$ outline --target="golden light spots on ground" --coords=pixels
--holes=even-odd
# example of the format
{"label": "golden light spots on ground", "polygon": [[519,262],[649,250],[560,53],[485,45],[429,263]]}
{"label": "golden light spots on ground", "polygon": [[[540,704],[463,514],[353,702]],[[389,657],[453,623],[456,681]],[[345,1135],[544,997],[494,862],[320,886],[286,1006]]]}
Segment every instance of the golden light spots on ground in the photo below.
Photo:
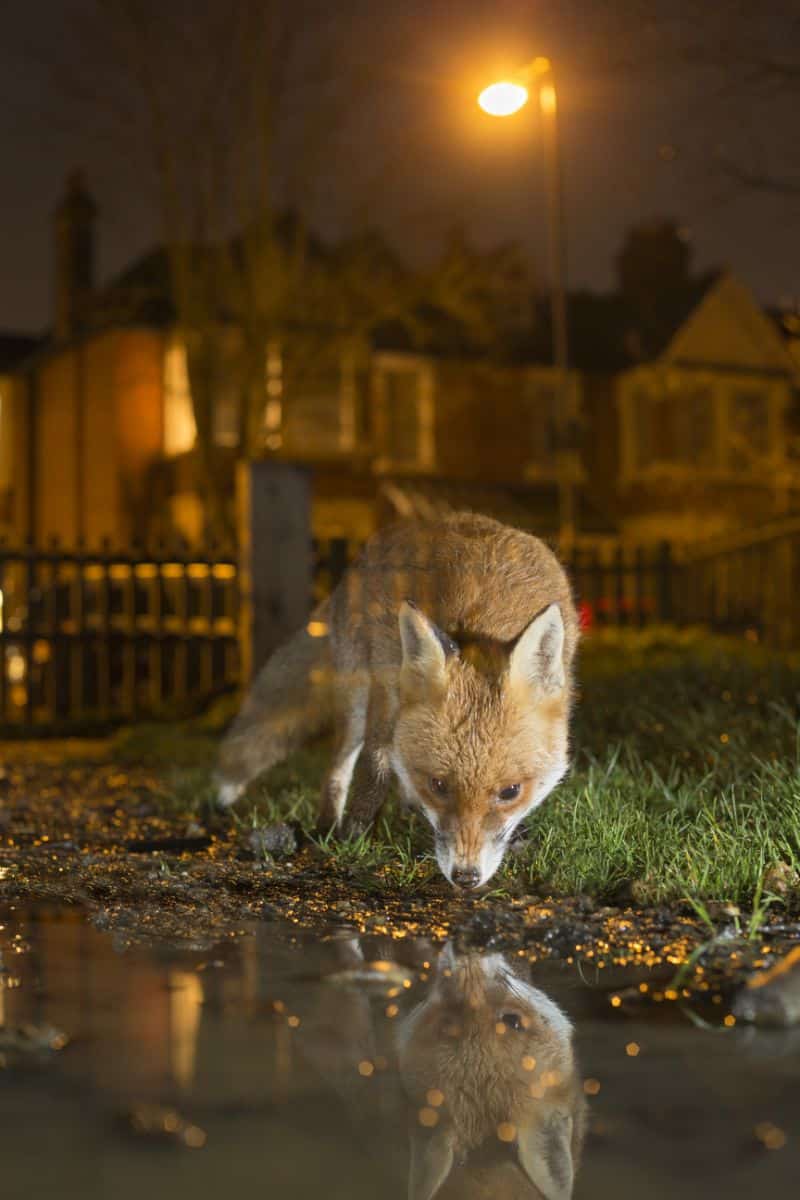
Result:
{"label": "golden light spots on ground", "polygon": [[395,1004],[391,1004],[386,1007],[385,1013],[386,1017],[391,1019],[397,1016],[399,1012],[399,1007]]}
{"label": "golden light spots on ground", "polygon": [[736,1023],[736,1018],[733,1014],[729,1014],[724,1017],[723,1025],[728,1028],[732,1028]]}
{"label": "golden light spots on ground", "polygon": [[620,996],[615,994],[616,995],[611,996],[610,1001],[611,1006],[615,1008],[619,1008],[622,1004],[622,1000]]}
{"label": "golden light spots on ground", "polygon": [[426,1099],[429,1105],[433,1108],[441,1107],[444,1102],[445,1097],[443,1092],[437,1088],[432,1088],[426,1094]]}
{"label": "golden light spots on ground", "polygon": [[593,1096],[597,1095],[601,1089],[601,1084],[597,1079],[589,1078],[583,1082],[583,1090],[586,1095]]}
{"label": "golden light spots on ground", "polygon": [[533,1071],[536,1067],[536,1058],[530,1055],[524,1055],[521,1060],[521,1065],[525,1071]]}
{"label": "golden light spots on ground", "polygon": [[755,1134],[759,1141],[761,1141],[765,1148],[769,1150],[778,1150],[783,1148],[786,1144],[787,1138],[784,1131],[770,1122],[761,1122],[755,1128]]}
{"label": "golden light spots on ground", "polygon": [[373,1075],[375,1068],[373,1063],[369,1060],[362,1060],[358,1065],[358,1071],[361,1076],[365,1078],[369,1078]]}
{"label": "golden light spots on ground", "polygon": [[635,1042],[629,1042],[625,1048],[626,1054],[630,1057],[637,1057],[640,1053],[640,1046]]}
{"label": "golden light spots on ground", "polygon": [[515,1140],[517,1133],[517,1128],[512,1122],[501,1122],[497,1127],[497,1136],[499,1140],[505,1143],[511,1143]]}
{"label": "golden light spots on ground", "polygon": [[328,632],[328,626],[326,622],[316,620],[308,621],[307,627],[307,631],[311,637],[316,638],[324,637]]}
{"label": "golden light spots on ground", "polygon": [[720,742],[723,744],[728,744],[730,740],[728,733],[724,732],[720,735]]}
{"label": "golden light spots on ground", "polygon": [[433,1107],[422,1107],[418,1113],[418,1120],[420,1125],[429,1128],[435,1127],[438,1123],[440,1118],[438,1113]]}
{"label": "golden light spots on ground", "polygon": [[285,1012],[285,1005],[282,1001],[278,1000],[273,1001],[272,1007],[275,1012],[281,1014]]}
{"label": "golden light spots on ground", "polygon": [[299,1017],[295,1015],[289,1015],[287,1022],[290,1027],[295,1028],[299,1027],[301,1022]]}

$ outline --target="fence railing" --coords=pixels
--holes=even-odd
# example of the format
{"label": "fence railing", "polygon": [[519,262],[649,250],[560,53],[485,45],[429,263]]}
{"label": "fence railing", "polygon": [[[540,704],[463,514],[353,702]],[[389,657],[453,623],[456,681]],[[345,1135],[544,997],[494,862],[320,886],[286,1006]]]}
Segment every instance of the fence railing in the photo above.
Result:
{"label": "fence railing", "polygon": [[[119,553],[104,545],[98,549],[24,546],[15,548],[0,542],[0,727],[22,731],[42,727],[103,724],[186,710],[241,682],[239,578],[235,553],[225,551],[160,548]],[[778,645],[800,644],[800,608],[792,602],[800,587],[800,518],[747,535],[741,534],[676,552],[667,542],[655,547],[578,547],[565,562],[586,625],[642,627],[651,623],[700,624],[726,632],[755,631],[758,637]],[[341,538],[313,541],[313,604],[331,591],[361,549],[357,542]]]}
{"label": "fence railing", "polygon": [[680,615],[684,622],[704,623],[716,629],[736,632],[750,630],[768,643],[782,647],[800,645],[800,612],[796,600],[800,583],[800,516],[789,516],[752,529],[739,531],[685,549],[684,557],[684,580]]}
{"label": "fence railing", "polygon": [[109,548],[66,550],[54,542],[45,549],[29,545],[14,548],[0,542],[0,725],[33,727],[74,722],[112,722],[167,710],[178,711],[238,681],[238,592],[236,560],[229,552],[195,554],[186,548],[120,553]]}

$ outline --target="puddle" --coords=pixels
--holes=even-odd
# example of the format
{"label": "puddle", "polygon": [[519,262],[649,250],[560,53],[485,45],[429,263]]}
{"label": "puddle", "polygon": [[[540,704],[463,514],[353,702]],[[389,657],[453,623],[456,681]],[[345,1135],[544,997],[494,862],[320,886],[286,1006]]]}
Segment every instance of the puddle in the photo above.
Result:
{"label": "puddle", "polygon": [[122,936],[98,930],[75,909],[26,910],[0,909],[0,1194],[9,1200],[81,1196],[81,1200],[252,1195],[293,1198],[420,1200],[542,1200],[625,1197],[740,1198],[794,1193],[800,1164],[800,1034],[699,1026],[676,1003],[644,1010],[611,1003],[611,995],[570,968],[496,953],[463,955],[410,939],[303,936],[275,922],[247,925],[211,951],[129,945]]}

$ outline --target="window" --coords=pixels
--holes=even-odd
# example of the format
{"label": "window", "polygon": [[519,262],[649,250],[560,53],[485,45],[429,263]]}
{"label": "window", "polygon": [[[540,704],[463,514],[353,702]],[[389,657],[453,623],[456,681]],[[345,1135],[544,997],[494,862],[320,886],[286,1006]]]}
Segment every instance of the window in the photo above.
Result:
{"label": "window", "polygon": [[337,355],[288,354],[284,350],[282,385],[283,440],[294,452],[336,454],[353,448],[356,432],[354,422],[354,378],[349,357]]}
{"label": "window", "polygon": [[435,460],[434,443],[433,376],[430,365],[419,360],[400,356],[382,356],[377,364],[376,387],[379,415],[381,461],[384,465],[420,469],[432,469]]}
{"label": "window", "polygon": [[214,441],[219,446],[236,448],[239,444],[240,435],[238,418],[239,410],[239,397],[234,377],[228,375],[220,383],[216,390],[213,419]]}
{"label": "window", "polygon": [[192,450],[196,439],[196,427],[190,391],[185,348],[181,342],[173,340],[167,348],[164,361],[164,377],[163,381],[164,397],[164,453],[171,458]]}
{"label": "window", "polygon": [[713,393],[709,386],[690,385],[672,389],[661,388],[655,393],[641,386],[632,393],[632,415],[634,434],[634,464],[636,469],[643,470],[661,464],[678,464],[698,468],[711,468],[714,461],[714,424]]}
{"label": "window", "polygon": [[714,430],[711,388],[705,386],[695,386],[677,392],[673,399],[674,449],[676,461],[697,467],[708,468],[713,465]]}
{"label": "window", "polygon": [[529,402],[528,409],[530,424],[530,463],[540,469],[552,468],[558,440],[558,411],[559,395],[556,387],[551,384],[533,383],[529,388]]}
{"label": "window", "polygon": [[729,403],[729,445],[728,466],[732,471],[753,470],[763,466],[769,450],[768,410],[766,395],[756,390],[738,390],[732,393]]}
{"label": "window", "polygon": [[630,415],[633,428],[633,468],[637,470],[646,470],[655,460],[655,435],[656,415],[656,405],[646,388],[635,388],[631,397]]}
{"label": "window", "polygon": [[[174,457],[192,450],[196,442],[197,430],[192,402],[185,345],[179,340],[173,340],[167,347],[164,362],[164,453],[169,457]],[[239,398],[233,349],[220,340],[220,357],[215,364],[217,379],[214,397],[214,408],[212,421],[214,442],[219,446],[236,447],[239,442]]]}

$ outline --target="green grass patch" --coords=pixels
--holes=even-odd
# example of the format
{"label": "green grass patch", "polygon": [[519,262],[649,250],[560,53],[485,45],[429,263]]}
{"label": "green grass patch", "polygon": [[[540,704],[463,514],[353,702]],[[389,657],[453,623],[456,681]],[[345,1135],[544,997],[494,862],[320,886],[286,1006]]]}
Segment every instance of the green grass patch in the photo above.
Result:
{"label": "green grass patch", "polygon": [[[529,842],[509,859],[494,881],[499,890],[539,889],[632,897],[640,902],[728,900],[746,905],[772,900],[771,880],[780,879],[782,893],[796,886],[800,865],[800,728],[799,724],[800,660],[772,656],[756,645],[689,633],[655,630],[644,633],[616,633],[586,640],[579,669],[580,691],[574,722],[574,765],[569,777],[528,821]],[[345,875],[357,876],[361,885],[418,887],[437,874],[425,821],[390,803],[371,836],[344,843],[330,837],[319,845]],[[180,803],[199,808],[207,803],[209,770],[227,709],[200,722],[133,729],[119,737],[119,757],[165,764]],[[318,790],[329,751],[324,743],[312,746],[256,781],[236,808],[234,820],[243,826],[289,819],[313,830]]]}

